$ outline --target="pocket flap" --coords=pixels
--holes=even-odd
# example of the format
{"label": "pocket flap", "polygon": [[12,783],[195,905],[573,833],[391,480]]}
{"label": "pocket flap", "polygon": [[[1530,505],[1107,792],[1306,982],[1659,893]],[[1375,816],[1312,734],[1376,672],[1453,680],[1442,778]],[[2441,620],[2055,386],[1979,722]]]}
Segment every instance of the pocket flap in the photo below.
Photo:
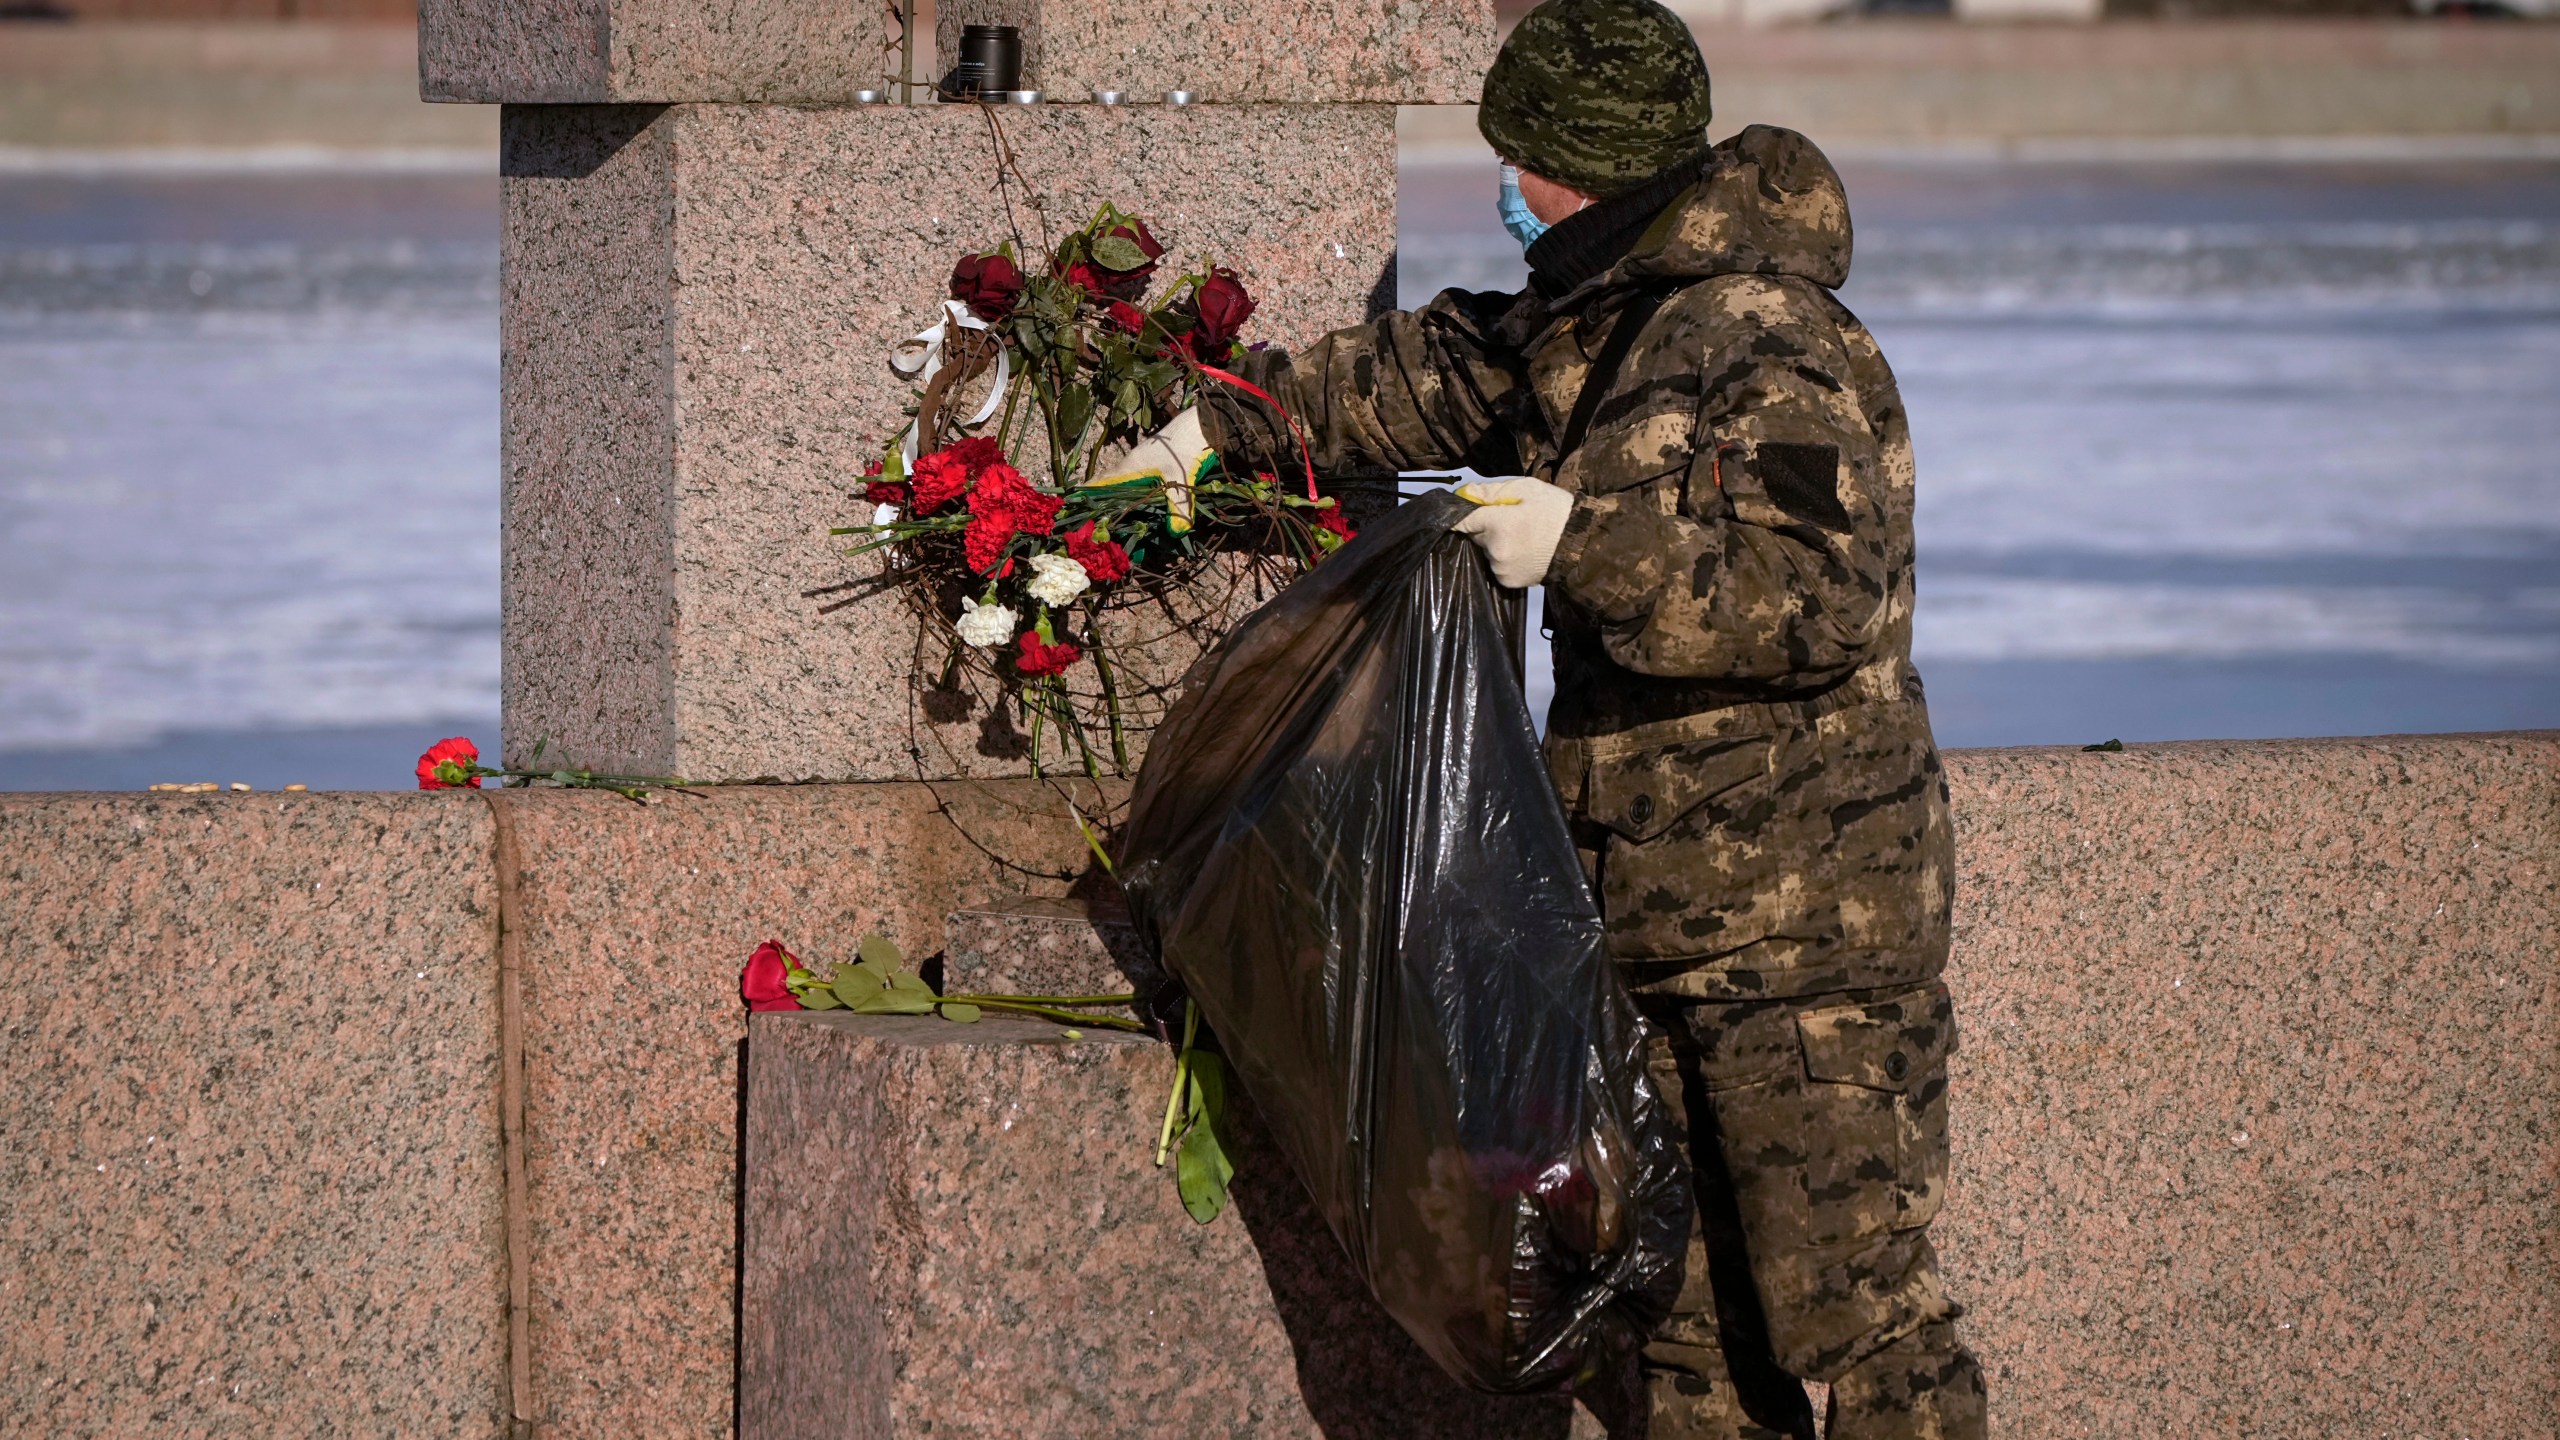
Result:
{"label": "pocket flap", "polygon": [[1634,841],[1651,841],[1705,802],[1714,801],[1737,818],[1753,806],[1770,803],[1773,739],[1766,735],[1708,737],[1591,759],[1585,809],[1591,819]]}
{"label": "pocket flap", "polygon": [[1921,992],[1882,1002],[1836,1006],[1802,1012],[1797,1021],[1809,1079],[1900,1093],[1914,1081],[1933,1072],[1954,1049],[1955,1037],[1951,1004],[1944,986],[1933,986]]}

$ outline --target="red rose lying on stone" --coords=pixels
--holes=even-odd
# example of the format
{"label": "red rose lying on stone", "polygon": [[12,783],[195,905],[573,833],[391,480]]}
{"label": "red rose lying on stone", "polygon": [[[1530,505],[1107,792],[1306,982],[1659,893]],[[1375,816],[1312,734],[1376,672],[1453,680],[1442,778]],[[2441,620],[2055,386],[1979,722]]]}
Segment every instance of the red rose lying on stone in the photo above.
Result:
{"label": "red rose lying on stone", "polygon": [[1013,466],[1000,462],[987,466],[969,494],[968,507],[972,517],[964,533],[964,557],[972,570],[983,575],[996,569],[1012,540],[1021,533],[1044,537],[1052,533],[1064,499],[1035,490]]}
{"label": "red rose lying on stone", "polygon": [[1075,645],[1063,642],[1052,644],[1043,642],[1036,633],[1025,632],[1018,639],[1017,670],[1026,677],[1040,677],[1058,674],[1079,661],[1082,652]]}
{"label": "red rose lying on stone", "polygon": [[1085,569],[1089,579],[1098,584],[1126,579],[1131,573],[1130,557],[1122,546],[1106,537],[1096,539],[1096,522],[1089,522],[1064,536],[1067,555]]}
{"label": "red rose lying on stone", "polygon": [[1024,278],[1013,259],[1001,253],[965,256],[958,262],[950,282],[951,298],[965,304],[979,318],[991,321],[1003,318],[1013,310],[1024,288]]}
{"label": "red rose lying on stone", "polygon": [[797,1010],[802,1008],[788,988],[788,981],[793,971],[800,969],[796,958],[776,941],[768,939],[754,951],[741,974],[741,994],[751,1011]]}
{"label": "red rose lying on stone", "polygon": [[439,741],[422,754],[417,764],[416,774],[421,790],[432,790],[448,788],[479,788],[481,779],[470,771],[479,763],[479,754],[473,742],[464,737],[453,737]]}
{"label": "red rose lying on stone", "polygon": [[1209,278],[1199,286],[1192,300],[1196,323],[1190,335],[1192,351],[1205,362],[1216,363],[1227,357],[1246,322],[1257,308],[1257,303],[1242,284],[1237,272],[1222,267],[1213,269]]}

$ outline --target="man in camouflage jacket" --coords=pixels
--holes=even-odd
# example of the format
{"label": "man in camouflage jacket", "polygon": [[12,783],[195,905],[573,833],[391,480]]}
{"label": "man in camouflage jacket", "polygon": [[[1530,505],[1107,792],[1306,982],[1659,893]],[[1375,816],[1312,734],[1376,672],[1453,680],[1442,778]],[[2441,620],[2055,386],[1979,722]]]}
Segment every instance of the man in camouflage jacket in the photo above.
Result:
{"label": "man in camouflage jacket", "polygon": [[[1533,287],[1517,295],[1458,292],[1332,335],[1300,354],[1257,353],[1247,374],[1297,417],[1321,470],[1368,473],[1460,467],[1519,477],[1482,488],[1477,533],[1504,584],[1544,583],[1557,675],[1546,745],[1553,779],[1584,842],[1613,949],[1656,1030],[1654,1077],[1688,1127],[1702,1213],[1679,1306],[1643,1354],[1644,1396],[1597,1381],[1584,1391],[1621,1434],[1812,1437],[1803,1379],[1830,1383],[1832,1440],[1964,1440],[1984,1433],[1982,1374],[1958,1339],[1926,1229],[1946,1186],[1946,1062],[1956,1040],[1945,986],[1953,865],[1946,791],[1911,650],[1913,460],[1896,381],[1867,330],[1833,297],[1850,263],[1851,225],[1837,172],[1804,136],[1759,126],[1707,147],[1707,71],[1685,26],[1651,0],[1550,0],[1518,26],[1487,79],[1482,129],[1553,223],[1529,245]],[[1293,461],[1296,442],[1268,407],[1228,397],[1203,408],[1189,444]]]}

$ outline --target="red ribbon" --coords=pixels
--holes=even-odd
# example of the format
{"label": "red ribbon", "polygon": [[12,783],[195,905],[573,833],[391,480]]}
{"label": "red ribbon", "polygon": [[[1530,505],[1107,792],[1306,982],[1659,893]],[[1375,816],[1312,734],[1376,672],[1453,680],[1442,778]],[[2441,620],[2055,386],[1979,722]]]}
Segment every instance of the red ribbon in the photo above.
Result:
{"label": "red ribbon", "polygon": [[1305,466],[1307,496],[1310,501],[1319,501],[1316,475],[1312,463],[1311,447],[1293,416],[1270,394],[1238,376],[1219,368],[1202,365],[1201,372],[1263,401],[1282,416],[1300,447]]}

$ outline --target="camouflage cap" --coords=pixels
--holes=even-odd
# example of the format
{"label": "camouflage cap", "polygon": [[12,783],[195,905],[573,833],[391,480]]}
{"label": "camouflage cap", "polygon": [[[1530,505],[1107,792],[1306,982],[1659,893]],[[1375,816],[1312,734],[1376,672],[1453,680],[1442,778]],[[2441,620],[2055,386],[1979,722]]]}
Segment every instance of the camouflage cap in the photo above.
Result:
{"label": "camouflage cap", "polygon": [[1499,155],[1531,172],[1604,198],[1622,194],[1704,150],[1711,111],[1708,70],[1688,26],[1656,0],[1547,0],[1518,23],[1486,75],[1479,118],[1480,132]]}

